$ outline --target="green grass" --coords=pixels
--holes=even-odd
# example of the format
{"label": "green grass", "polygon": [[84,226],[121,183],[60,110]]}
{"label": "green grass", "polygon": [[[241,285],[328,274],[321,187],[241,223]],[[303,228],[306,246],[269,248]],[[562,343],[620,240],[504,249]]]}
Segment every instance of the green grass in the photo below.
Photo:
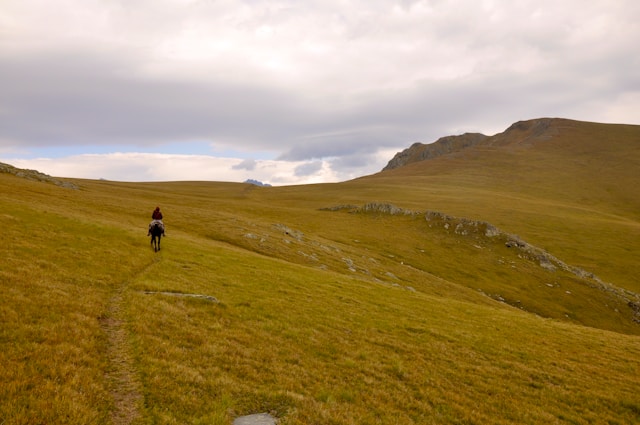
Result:
{"label": "green grass", "polygon": [[[447,174],[401,170],[341,184],[263,189],[241,184],[193,182],[135,183],[77,180],[78,191],[0,173],[0,292],[0,424],[50,423],[229,424],[236,416],[268,411],[285,424],[592,424],[625,424],[639,422],[640,330],[631,310],[618,296],[564,270],[549,271],[517,248],[506,248],[504,236],[489,238],[477,233],[460,235],[421,214],[405,215],[320,210],[335,205],[387,202],[416,211],[434,210],[459,217],[487,221],[545,250],[571,265],[590,270],[614,286],[634,290],[638,250],[638,218],[631,198],[611,195],[608,201],[583,203],[578,182],[560,190],[547,183],[559,177],[551,171],[505,183],[473,166],[462,172],[448,166]],[[159,254],[151,251],[145,229],[154,206],[162,206],[168,235]],[[179,294],[201,294],[218,300],[184,297]],[[548,182],[531,190],[534,177]]]}

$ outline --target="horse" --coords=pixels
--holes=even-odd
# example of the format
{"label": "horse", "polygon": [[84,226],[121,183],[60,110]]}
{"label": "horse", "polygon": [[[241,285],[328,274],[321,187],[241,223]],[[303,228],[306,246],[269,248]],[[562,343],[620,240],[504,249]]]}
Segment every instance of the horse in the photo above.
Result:
{"label": "horse", "polygon": [[150,243],[153,248],[155,253],[160,250],[160,246],[161,238],[164,232],[164,230],[161,222],[154,220],[150,225],[151,242]]}

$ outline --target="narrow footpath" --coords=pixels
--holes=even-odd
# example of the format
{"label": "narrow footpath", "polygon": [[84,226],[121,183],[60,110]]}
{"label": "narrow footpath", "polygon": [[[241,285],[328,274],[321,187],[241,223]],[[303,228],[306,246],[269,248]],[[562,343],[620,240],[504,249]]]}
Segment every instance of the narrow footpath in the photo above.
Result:
{"label": "narrow footpath", "polygon": [[130,347],[128,341],[128,335],[125,325],[125,320],[123,308],[123,294],[126,288],[126,283],[123,283],[110,299],[107,313],[100,323],[108,339],[107,357],[109,361],[109,367],[106,375],[110,392],[113,398],[114,406],[111,416],[113,425],[129,425],[140,417],[140,406],[143,400],[139,378],[135,369]]}

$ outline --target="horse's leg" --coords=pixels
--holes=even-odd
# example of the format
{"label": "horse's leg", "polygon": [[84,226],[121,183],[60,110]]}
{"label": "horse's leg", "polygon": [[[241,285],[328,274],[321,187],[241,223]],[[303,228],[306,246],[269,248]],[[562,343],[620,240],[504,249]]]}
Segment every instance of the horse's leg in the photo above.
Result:
{"label": "horse's leg", "polygon": [[159,251],[161,249],[160,246],[162,235],[163,234],[159,234],[158,236],[157,245],[157,251]]}

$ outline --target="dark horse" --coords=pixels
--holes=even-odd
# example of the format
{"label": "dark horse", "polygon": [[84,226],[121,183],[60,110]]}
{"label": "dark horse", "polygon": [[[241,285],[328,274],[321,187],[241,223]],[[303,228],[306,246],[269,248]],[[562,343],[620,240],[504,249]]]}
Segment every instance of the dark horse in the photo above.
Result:
{"label": "dark horse", "polygon": [[151,243],[153,247],[155,252],[159,251],[161,249],[160,246],[161,238],[163,234],[164,230],[160,222],[155,221],[150,224]]}

